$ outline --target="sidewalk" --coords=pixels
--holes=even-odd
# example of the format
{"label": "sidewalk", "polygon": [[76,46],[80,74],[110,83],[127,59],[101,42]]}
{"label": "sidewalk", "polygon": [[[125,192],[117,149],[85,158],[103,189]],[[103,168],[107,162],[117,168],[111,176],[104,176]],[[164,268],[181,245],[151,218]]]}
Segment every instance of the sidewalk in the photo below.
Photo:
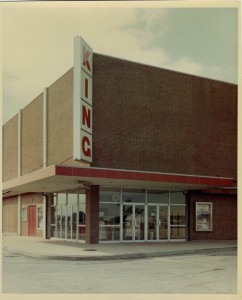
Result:
{"label": "sidewalk", "polygon": [[102,260],[142,258],[177,255],[200,253],[202,254],[214,251],[221,251],[230,248],[237,249],[237,241],[199,241],[177,242],[170,242],[148,243],[143,242],[133,243],[117,243],[113,244],[109,243],[95,244],[89,245],[81,243],[52,240],[45,240],[41,238],[18,236],[10,236],[4,235],[2,238],[2,248],[10,251],[27,256],[38,258],[51,259],[74,260]]}

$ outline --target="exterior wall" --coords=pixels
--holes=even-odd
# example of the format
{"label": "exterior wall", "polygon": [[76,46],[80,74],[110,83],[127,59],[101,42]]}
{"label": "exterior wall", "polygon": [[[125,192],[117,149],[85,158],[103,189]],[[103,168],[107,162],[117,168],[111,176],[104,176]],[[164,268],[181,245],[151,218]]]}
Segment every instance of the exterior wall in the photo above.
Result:
{"label": "exterior wall", "polygon": [[236,177],[237,115],[237,86],[229,84],[139,64],[95,54],[94,59],[93,100],[93,166],[100,167],[152,171],[198,175]]}
{"label": "exterior wall", "polygon": [[22,170],[21,174],[24,175],[30,173],[43,167],[43,94],[41,94],[33,101],[22,110],[22,140],[21,144],[22,148]]}
{"label": "exterior wall", "polygon": [[60,163],[64,161],[72,156],[72,139],[73,135],[72,130],[72,119],[73,113],[72,113],[73,83],[73,73],[72,70],[68,72],[58,80],[54,84],[48,88],[48,166],[56,163]]}
{"label": "exterior wall", "polygon": [[18,231],[18,197],[11,197],[9,198],[5,198],[3,199],[2,212],[2,217],[3,215],[2,221],[3,219],[2,225],[2,229],[3,233],[13,233],[17,235]]}
{"label": "exterior wall", "polygon": [[3,167],[2,171],[3,181],[5,181],[18,177],[18,115],[16,115],[10,120],[2,127],[3,136],[2,153],[2,167]]}
{"label": "exterior wall", "polygon": [[[197,192],[196,194],[195,192],[190,194],[190,213],[189,217],[190,225],[190,240],[237,240],[237,199],[236,195],[210,194],[201,193]],[[196,223],[195,225],[196,202],[209,202],[213,203],[212,232],[196,232],[195,229]]]}
{"label": "exterior wall", "polygon": [[[237,178],[237,86],[229,84],[157,68],[100,55],[94,53],[93,111],[93,167],[113,168],[198,175],[232,177]],[[88,164],[72,160],[73,150],[73,67],[52,85],[48,89],[48,130],[47,161],[48,165],[59,164],[82,166]],[[22,110],[22,175],[43,167],[43,93]],[[17,176],[17,115],[3,126],[4,139],[3,154],[3,181],[8,180]]]}
{"label": "exterior wall", "polygon": [[48,130],[48,135],[47,139],[48,143],[48,152],[47,157],[48,161],[48,165],[59,164],[70,164],[75,166],[86,165],[85,163],[78,162],[73,160],[73,93],[73,67],[52,85],[48,89],[48,114],[47,118]]}
{"label": "exterior wall", "polygon": [[[43,196],[42,194],[32,193],[31,194],[27,194],[21,195],[21,208],[30,206],[35,205],[36,205],[36,212],[37,210],[37,206],[39,205],[43,205]],[[28,236],[28,221],[22,221],[21,224],[21,235],[24,236]],[[41,229],[37,229],[36,227],[36,236],[41,237],[43,237],[43,230]],[[36,225],[37,223],[37,214],[36,216]]]}
{"label": "exterior wall", "polygon": [[211,81],[194,77],[193,80],[192,125],[191,132],[193,148],[193,152],[192,156],[193,162],[193,168],[192,172],[195,174],[199,174],[230,177],[237,178],[237,87],[233,85],[228,84],[215,81]]}

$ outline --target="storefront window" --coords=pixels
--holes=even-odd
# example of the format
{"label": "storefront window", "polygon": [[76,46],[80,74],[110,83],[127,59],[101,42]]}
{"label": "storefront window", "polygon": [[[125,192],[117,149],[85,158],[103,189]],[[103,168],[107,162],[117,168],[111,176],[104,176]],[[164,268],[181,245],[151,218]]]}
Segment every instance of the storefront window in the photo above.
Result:
{"label": "storefront window", "polygon": [[185,240],[187,237],[187,214],[186,195],[180,191],[171,191],[163,190],[123,188],[122,189],[100,188],[99,219],[99,241],[142,240]]}
{"label": "storefront window", "polygon": [[109,204],[104,203],[100,203],[99,214],[99,221],[100,225],[119,225],[120,223],[120,204],[116,204],[108,203]]}
{"label": "storefront window", "polygon": [[100,203],[99,212],[99,237],[100,241],[111,241],[120,240],[120,204],[108,203]]}
{"label": "storefront window", "polygon": [[76,194],[68,194],[68,205],[76,205],[78,202],[78,195]]}
{"label": "storefront window", "polygon": [[59,205],[65,205],[66,203],[66,199],[67,197],[66,196],[68,195],[59,193],[58,195],[57,193],[57,200],[58,198],[57,203]]}
{"label": "storefront window", "polygon": [[37,208],[37,228],[39,229],[43,229],[43,208],[44,207],[40,206],[38,207]]}
{"label": "storefront window", "polygon": [[187,233],[187,229],[186,227],[174,226],[175,227],[171,227],[170,232],[170,238],[173,239],[186,239]]}
{"label": "storefront window", "polygon": [[99,240],[102,241],[119,241],[120,239],[120,226],[100,226],[99,229]]}
{"label": "storefront window", "polygon": [[145,203],[145,190],[141,189],[124,189],[122,190],[123,202],[136,203]]}
{"label": "storefront window", "polygon": [[186,204],[186,197],[184,193],[182,192],[171,191],[170,194],[170,204]]}
{"label": "storefront window", "polygon": [[51,233],[51,237],[63,239],[80,240],[85,240],[86,234],[85,236],[86,228],[86,198],[84,194],[78,194],[73,192],[68,194],[62,193],[58,193],[56,197],[57,201],[56,206],[52,205],[50,208]]}
{"label": "storefront window", "polygon": [[186,219],[186,206],[184,206],[172,205],[170,208],[170,225],[185,225],[187,224]]}
{"label": "storefront window", "polygon": [[22,213],[21,220],[24,221],[28,221],[28,211],[27,207],[22,207]]}
{"label": "storefront window", "polygon": [[50,236],[54,238],[55,238],[57,233],[56,232],[56,226],[54,225],[53,227],[51,224],[50,231]]}
{"label": "storefront window", "polygon": [[187,225],[186,206],[184,205],[171,205],[170,208],[170,239],[186,239],[187,233]]}
{"label": "storefront window", "polygon": [[86,200],[85,195],[81,194],[79,196],[78,215],[79,213],[79,223],[78,227],[79,233],[79,240],[85,240],[86,238]]}
{"label": "storefront window", "polygon": [[56,195],[52,195],[47,199],[50,199],[51,206],[55,206],[56,205],[56,201],[57,197]]}
{"label": "storefront window", "polygon": [[148,203],[155,203],[168,204],[169,200],[169,192],[167,191],[152,190],[148,190],[147,193],[147,199]]}
{"label": "storefront window", "polygon": [[103,188],[100,190],[99,201],[102,202],[120,202],[121,198],[121,196],[120,189],[112,189],[112,190],[109,188]]}
{"label": "storefront window", "polygon": [[80,198],[79,201],[79,225],[86,225],[86,203],[85,198],[83,199],[84,198]]}

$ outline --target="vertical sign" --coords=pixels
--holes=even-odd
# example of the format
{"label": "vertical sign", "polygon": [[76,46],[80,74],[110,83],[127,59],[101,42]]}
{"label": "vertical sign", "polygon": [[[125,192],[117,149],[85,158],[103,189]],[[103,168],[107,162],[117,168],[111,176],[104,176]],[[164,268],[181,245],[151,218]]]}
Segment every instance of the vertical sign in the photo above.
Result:
{"label": "vertical sign", "polygon": [[80,37],[76,37],[74,41],[74,76],[73,83],[74,81],[73,104],[73,159],[85,161],[91,163],[92,161],[92,88],[93,66],[93,53],[91,47]]}

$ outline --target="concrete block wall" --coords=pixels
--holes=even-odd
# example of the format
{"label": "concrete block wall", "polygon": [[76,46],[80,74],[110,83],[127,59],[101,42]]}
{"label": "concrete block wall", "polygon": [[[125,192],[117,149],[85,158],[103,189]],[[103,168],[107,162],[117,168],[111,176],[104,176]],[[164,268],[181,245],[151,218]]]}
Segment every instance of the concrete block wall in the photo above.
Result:
{"label": "concrete block wall", "polygon": [[10,234],[11,233],[17,235],[18,231],[18,198],[17,196],[15,197],[11,197],[4,199],[3,198],[2,211],[2,215],[4,216],[2,222],[2,232]]}
{"label": "concrete block wall", "polygon": [[22,138],[21,145],[22,151],[21,164],[22,166],[21,175],[27,174],[37,170],[43,168],[43,93],[42,93],[22,110]]}
{"label": "concrete block wall", "polygon": [[16,115],[7,122],[2,128],[3,139],[2,150],[2,177],[3,181],[5,181],[18,177],[18,115]]}
{"label": "concrete block wall", "polygon": [[66,73],[66,74],[56,81],[53,85],[48,88],[48,152],[48,165],[60,163],[68,159],[72,158],[72,149],[73,127],[72,123],[73,109],[73,68]]}

